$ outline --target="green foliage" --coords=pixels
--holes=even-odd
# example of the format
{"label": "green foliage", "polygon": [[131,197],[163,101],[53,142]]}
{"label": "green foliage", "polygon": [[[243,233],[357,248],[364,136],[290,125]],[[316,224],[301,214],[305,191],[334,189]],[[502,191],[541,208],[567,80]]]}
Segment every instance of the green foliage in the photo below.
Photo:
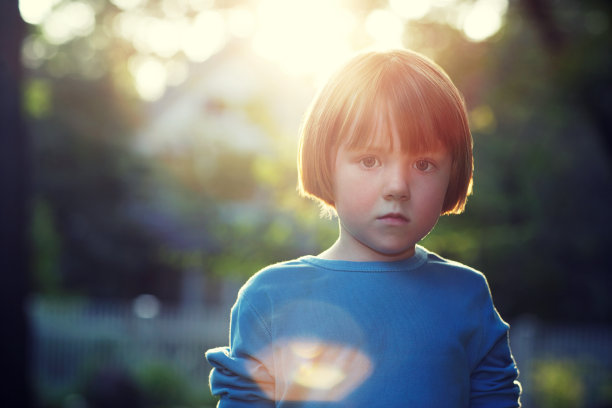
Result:
{"label": "green foliage", "polygon": [[216,404],[216,400],[212,397],[206,384],[197,384],[192,381],[183,374],[179,372],[168,363],[160,361],[155,361],[134,370],[133,376],[141,391],[144,397],[146,407],[156,408],[189,407],[211,407]]}
{"label": "green foliage", "polygon": [[[91,33],[59,45],[45,40],[41,27],[31,26],[25,49],[43,55],[36,61],[28,61],[28,77],[23,86],[23,109],[29,121],[33,190],[31,238],[34,291],[45,294],[129,298],[146,291],[166,300],[178,299],[181,271],[194,268],[213,277],[243,281],[263,266],[309,253],[314,255],[333,243],[337,233],[336,220],[320,219],[317,204],[298,197],[296,190],[295,147],[299,122],[286,126],[284,113],[303,104],[290,81],[274,74],[272,80],[260,79],[262,92],[237,103],[206,95],[212,106],[200,106],[198,82],[217,61],[240,54],[239,48],[226,50],[205,63],[188,66],[193,78],[184,86],[170,89],[167,99],[148,106],[137,100],[127,61],[140,50],[116,33],[118,8],[111,2],[94,1],[97,22]],[[532,2],[524,0],[510,2],[504,28],[492,39],[477,43],[469,41],[457,30],[427,18],[405,25],[403,43],[434,58],[447,70],[466,98],[474,138],[475,185],[464,215],[443,217],[422,244],[442,255],[480,269],[487,275],[498,308],[507,321],[527,312],[545,320],[609,322],[612,315],[610,208],[612,204],[612,136],[609,128],[612,61],[610,51],[612,14],[608,2],[593,0],[582,2]],[[584,363],[544,360],[535,365],[533,394],[539,407],[579,407],[591,402],[612,403],[611,382],[593,385],[584,380]],[[205,383],[193,390],[188,381],[162,362],[128,372],[153,406],[212,406]],[[134,152],[134,141],[140,137],[155,139],[155,128],[147,125],[181,99],[206,119],[167,142],[170,147],[145,155]],[[263,134],[268,147],[250,152],[220,140],[210,141],[218,130],[215,120],[232,113]],[[87,391],[81,383],[68,390],[48,390],[48,406],[78,404]],[[371,8],[388,6],[385,0],[354,2],[363,17]],[[546,10],[544,22],[527,15],[527,4],[541,4]],[[558,49],[547,45],[547,36],[561,33]],[[86,361],[87,375],[103,362]],[[143,2],[154,13],[162,2]],[[251,64],[248,57],[238,63]]]}
{"label": "green foliage", "polygon": [[177,407],[190,408],[199,408],[212,407],[216,406],[216,401],[205,384],[197,384],[175,369],[170,363],[161,361],[153,361],[138,367],[109,366],[107,362],[99,361],[93,365],[91,361],[83,366],[82,373],[78,380],[73,383],[58,387],[53,386],[37,387],[38,406],[49,408],[62,408],[74,406],[107,407],[128,405],[133,408],[173,408]]}
{"label": "green foliage", "polygon": [[[598,12],[598,1],[586,6],[568,5],[550,10],[553,25],[564,21],[563,33],[572,32],[562,53],[556,53],[543,46],[537,23],[526,18],[524,9],[510,6],[503,34],[494,44],[462,45],[463,53],[442,53],[442,66],[449,66],[450,73],[466,96],[474,137],[475,173],[474,195],[468,201],[466,213],[460,216],[443,217],[425,243],[443,254],[481,269],[489,278],[498,308],[507,319],[528,311],[548,320],[584,320],[609,321],[612,308],[603,298],[604,288],[611,289],[605,271],[612,267],[606,249],[611,245],[609,207],[612,203],[611,155],[604,148],[611,135],[595,126],[597,121],[580,96],[592,78],[597,77],[602,90],[609,86],[609,80],[602,77],[601,70],[609,70],[610,61],[594,50],[605,37],[609,43],[611,30],[597,36],[580,31],[577,21],[565,20],[570,14],[579,20],[589,8]],[[605,98],[595,99],[594,104],[605,105]],[[452,57],[461,54],[460,60]]]}
{"label": "green foliage", "polygon": [[[105,82],[88,82],[73,80],[53,83],[52,97],[54,115],[49,117],[31,118],[33,179],[34,192],[37,199],[33,208],[33,228],[32,241],[35,263],[36,290],[45,293],[55,293],[61,290],[68,292],[106,297],[132,297],[146,289],[141,286],[146,274],[151,282],[164,266],[154,262],[157,244],[147,232],[130,217],[127,209],[128,198],[138,196],[140,189],[137,180],[148,171],[144,162],[126,149],[126,144],[121,138],[127,129],[118,105],[112,98],[103,97],[107,91]],[[93,100],[87,96],[93,93],[101,98]],[[169,290],[176,284],[163,285]],[[157,293],[163,298],[167,293]]]}
{"label": "green foliage", "polygon": [[26,83],[23,93],[23,97],[24,111],[30,116],[36,118],[41,118],[51,114],[52,105],[51,100],[51,86],[47,80],[39,79],[32,79]]}
{"label": "green foliage", "polygon": [[168,366],[159,363],[155,364],[151,364],[138,370],[137,379],[148,400],[149,399],[155,407],[169,407],[188,404],[189,400],[188,385],[185,378]]}
{"label": "green foliage", "polygon": [[[238,211],[232,215],[228,212],[221,228],[217,231],[216,236],[219,240],[220,244],[217,251],[208,254],[207,261],[207,270],[213,271],[220,276],[232,277],[241,280],[267,265],[281,261],[291,259],[309,253],[317,253],[321,250],[319,236],[325,236],[324,231],[329,230],[330,225],[317,223],[305,225],[298,220],[299,214],[285,212],[273,211],[271,206],[256,207],[250,206],[247,211]],[[332,223],[331,229],[335,234],[336,226]]]}
{"label": "green foliage", "polygon": [[555,359],[549,358],[535,360],[529,374],[532,379],[532,386],[528,391],[533,400],[535,406],[546,408],[551,407],[557,408],[606,407],[612,403],[612,392],[610,380],[612,376],[610,368],[605,361],[596,360],[591,357],[576,357],[572,358]]}
{"label": "green foliage", "polygon": [[252,174],[252,170],[254,158],[252,155],[237,154],[230,151],[224,151],[215,158],[216,166],[210,171],[205,174],[201,183],[201,188],[203,188],[212,196],[220,200],[233,200],[237,201],[250,199],[253,195],[257,186]]}
{"label": "green foliage", "polygon": [[[46,293],[61,290],[96,296],[130,297],[143,290],[168,298],[177,298],[181,270],[196,267],[203,273],[244,279],[264,265],[308,253],[317,253],[335,241],[336,222],[319,218],[317,205],[296,196],[295,148],[300,119],[287,126],[285,112],[306,107],[295,85],[268,65],[264,76],[239,47],[226,50],[202,65],[204,74],[193,67],[189,83],[168,93],[168,98],[148,107],[136,101],[127,61],[140,50],[112,30],[118,10],[112,3],[95,3],[96,23],[92,32],[58,45],[46,40],[39,26],[33,26],[25,48],[31,76],[24,84],[24,108],[30,119],[34,187],[35,203],[33,242],[37,289]],[[490,40],[471,43],[461,32],[431,18],[409,22],[404,31],[405,44],[434,58],[447,70],[465,96],[474,137],[475,187],[464,215],[444,217],[422,244],[437,252],[480,269],[489,277],[497,307],[508,320],[528,311],[548,320],[558,319],[608,321],[612,314],[608,273],[612,266],[607,250],[611,244],[609,208],[612,204],[611,136],[605,128],[610,86],[610,11],[607,3],[594,0],[580,4],[563,0],[540,20],[528,14],[527,1],[510,2],[504,28]],[[226,59],[248,65],[261,90],[236,101],[214,94],[200,100],[194,96],[208,91],[197,88],[208,67]],[[147,155],[136,154],[131,147],[136,134],[154,140],[156,128],[148,125],[183,97],[202,119],[168,141],[169,147]],[[261,149],[248,150],[225,141],[216,119],[240,120],[263,136]],[[561,36],[558,48],[550,48],[546,27]],[[355,2],[365,14],[379,2]],[[157,2],[142,6],[153,15],[160,15]]]}
{"label": "green foliage", "polygon": [[534,393],[536,397],[538,407],[547,408],[580,408],[585,406],[585,386],[581,378],[580,368],[576,363],[567,361],[541,361],[536,364],[533,374],[535,381],[535,386]]}

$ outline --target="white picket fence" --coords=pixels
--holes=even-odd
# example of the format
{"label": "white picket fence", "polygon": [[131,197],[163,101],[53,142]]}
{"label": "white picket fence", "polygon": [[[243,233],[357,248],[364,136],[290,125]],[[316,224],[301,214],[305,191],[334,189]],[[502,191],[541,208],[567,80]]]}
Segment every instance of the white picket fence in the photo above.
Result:
{"label": "white picket fence", "polygon": [[200,386],[206,386],[210,368],[204,357],[204,353],[208,348],[228,344],[229,311],[227,307],[207,308],[170,308],[162,305],[158,315],[148,318],[138,317],[131,303],[91,302],[60,302],[34,298],[29,305],[29,315],[33,337],[32,370],[36,389],[62,389],[74,385],[88,369],[97,366],[117,366],[128,369],[154,363],[165,364]]}
{"label": "white picket fence", "polygon": [[[37,298],[29,303],[29,314],[33,335],[32,369],[37,389],[70,388],[90,366],[115,364],[125,367],[138,367],[153,362],[163,362],[200,387],[206,387],[210,368],[204,357],[205,350],[211,347],[226,345],[228,340],[229,305],[212,308],[171,308],[163,306],[156,316],[148,318],[138,317],[130,303],[74,302],[59,302]],[[581,367],[579,374],[585,394],[612,382],[612,327],[549,326],[535,320],[524,318],[513,322],[511,332],[511,345],[521,372],[520,378],[524,389],[524,406],[531,407],[537,404],[538,363],[549,361],[574,362]],[[593,396],[585,395],[583,407],[589,407]]]}

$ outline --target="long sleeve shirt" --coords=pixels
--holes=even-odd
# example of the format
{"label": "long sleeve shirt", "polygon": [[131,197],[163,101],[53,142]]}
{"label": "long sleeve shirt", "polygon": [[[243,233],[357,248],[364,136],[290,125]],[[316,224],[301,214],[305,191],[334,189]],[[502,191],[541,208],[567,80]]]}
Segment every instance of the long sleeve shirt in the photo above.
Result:
{"label": "long sleeve shirt", "polygon": [[219,408],[264,407],[519,407],[520,385],[517,380],[518,371],[510,351],[508,336],[509,327],[500,317],[493,304],[488,284],[483,274],[464,265],[449,261],[417,245],[415,255],[408,259],[394,262],[353,262],[323,259],[309,256],[267,267],[256,274],[243,286],[231,311],[230,346],[209,350],[205,356],[213,367],[210,378],[211,393],[220,397]]}

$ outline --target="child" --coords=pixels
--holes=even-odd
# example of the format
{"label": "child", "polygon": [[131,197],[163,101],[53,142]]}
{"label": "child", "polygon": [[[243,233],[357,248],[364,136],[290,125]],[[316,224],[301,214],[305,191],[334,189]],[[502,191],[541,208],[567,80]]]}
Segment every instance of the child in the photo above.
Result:
{"label": "child", "polygon": [[462,213],[472,185],[472,141],[462,96],[439,65],[416,53],[404,50],[362,53],[348,62],[321,90],[304,119],[298,157],[300,193],[318,200],[339,218],[339,237],[332,246],[317,256],[307,256],[267,267],[253,276],[241,289],[231,313],[230,346],[209,350],[206,356],[213,368],[209,382],[214,395],[220,396],[220,407],[520,407],[518,373],[508,343],[508,327],[495,310],[484,275],[466,266],[442,258],[416,244],[432,230],[441,214]]}

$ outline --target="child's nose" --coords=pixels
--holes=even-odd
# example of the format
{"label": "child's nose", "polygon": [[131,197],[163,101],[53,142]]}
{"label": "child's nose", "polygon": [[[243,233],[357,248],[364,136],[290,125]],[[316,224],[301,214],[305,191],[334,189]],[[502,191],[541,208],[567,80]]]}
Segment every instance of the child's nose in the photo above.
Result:
{"label": "child's nose", "polygon": [[402,201],[410,199],[410,193],[408,175],[403,166],[394,166],[388,170],[383,193],[385,200],[398,200]]}

